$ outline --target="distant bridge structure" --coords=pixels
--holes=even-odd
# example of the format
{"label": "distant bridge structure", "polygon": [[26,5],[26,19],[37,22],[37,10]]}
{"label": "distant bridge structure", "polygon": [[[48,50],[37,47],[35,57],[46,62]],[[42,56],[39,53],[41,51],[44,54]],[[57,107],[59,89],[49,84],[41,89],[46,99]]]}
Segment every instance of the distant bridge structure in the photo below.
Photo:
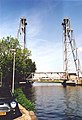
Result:
{"label": "distant bridge structure", "polygon": [[[59,83],[59,82],[62,83],[66,81],[68,81],[71,80],[72,82],[76,82],[77,76],[76,73],[70,73],[68,74],[68,78],[66,77],[66,73],[65,72],[35,72],[35,73],[29,73],[29,76],[27,77],[27,82],[37,82],[38,81],[38,82],[56,82]],[[81,78],[81,82],[82,82],[82,78]],[[81,84],[82,84],[82,83]]]}
{"label": "distant bridge structure", "polygon": [[37,72],[29,74],[29,77],[28,75],[27,80],[38,81],[42,80],[47,81],[45,80],[49,81],[58,80],[63,80],[67,79],[65,75],[67,73],[63,72]]}

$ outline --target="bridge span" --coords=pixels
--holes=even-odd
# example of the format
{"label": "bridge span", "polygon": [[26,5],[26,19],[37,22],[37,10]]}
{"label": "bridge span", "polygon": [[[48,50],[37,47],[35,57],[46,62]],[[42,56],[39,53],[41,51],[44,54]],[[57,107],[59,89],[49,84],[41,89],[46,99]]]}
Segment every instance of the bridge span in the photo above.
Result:
{"label": "bridge span", "polygon": [[32,76],[32,80],[58,80],[63,79],[61,80],[66,79],[65,74],[65,72],[36,72],[31,74],[34,74]]}
{"label": "bridge span", "polygon": [[64,82],[69,84],[73,84],[82,85],[82,78],[81,76],[78,80],[78,77],[76,73],[68,73],[68,77],[66,76],[66,72],[37,72],[29,74],[28,79],[27,77],[27,81],[32,82],[37,82],[35,81],[42,82],[59,82],[63,83]]}
{"label": "bridge span", "polygon": [[66,76],[66,72],[37,72],[29,74],[28,78],[26,79],[29,80],[31,79],[33,81],[45,80],[49,81],[58,80],[63,80],[61,81],[67,80],[65,81],[72,80],[76,80],[77,78],[77,77],[76,73],[68,73],[68,77]]}

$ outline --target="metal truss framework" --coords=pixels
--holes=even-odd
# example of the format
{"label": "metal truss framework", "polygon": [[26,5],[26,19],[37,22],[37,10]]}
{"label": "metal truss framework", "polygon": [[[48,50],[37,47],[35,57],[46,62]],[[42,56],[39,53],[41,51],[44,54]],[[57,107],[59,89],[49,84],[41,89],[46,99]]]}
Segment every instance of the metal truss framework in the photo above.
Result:
{"label": "metal truss framework", "polygon": [[64,44],[64,71],[66,72],[66,76],[68,76],[69,70],[69,65],[68,67],[69,61],[69,54],[68,56],[69,52],[69,46],[70,46],[73,57],[74,62],[76,71],[76,74],[78,77],[79,80],[79,74],[81,73],[82,74],[80,63],[77,51],[76,43],[73,35],[73,29],[71,29],[70,22],[71,21],[67,18],[64,18],[63,21],[62,25],[63,27]]}
{"label": "metal truss framework", "polygon": [[[27,79],[28,80],[33,80],[31,81],[36,80],[34,81],[39,80],[43,80],[41,79],[48,80],[52,80],[50,81],[55,80],[65,80],[66,79],[65,76],[65,72],[37,72],[33,73],[29,73],[29,75]],[[30,79],[30,77],[31,77],[31,78]]]}
{"label": "metal truss framework", "polygon": [[20,18],[19,26],[17,34],[17,38],[19,39],[19,36],[23,36],[23,39],[22,37],[23,41],[23,47],[25,50],[26,46],[26,24],[27,26],[26,18],[24,17],[22,18]]}

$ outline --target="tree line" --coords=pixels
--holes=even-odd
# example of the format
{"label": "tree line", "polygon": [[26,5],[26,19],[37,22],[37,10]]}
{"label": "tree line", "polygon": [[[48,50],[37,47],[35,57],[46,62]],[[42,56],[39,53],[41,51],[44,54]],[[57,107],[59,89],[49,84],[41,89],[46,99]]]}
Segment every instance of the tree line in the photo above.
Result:
{"label": "tree line", "polygon": [[23,81],[26,80],[26,79],[29,75],[30,74],[33,72],[35,72],[36,68],[36,66],[35,62],[32,61],[32,59],[30,59],[31,53],[30,49],[29,51],[28,48],[22,49],[20,44],[18,40],[19,39],[14,38],[10,36],[11,37],[2,38],[0,41],[0,79],[2,79],[4,85],[11,85],[12,83],[13,63],[13,58],[14,52],[10,50],[14,49],[15,51],[15,83],[19,83],[19,81]]}

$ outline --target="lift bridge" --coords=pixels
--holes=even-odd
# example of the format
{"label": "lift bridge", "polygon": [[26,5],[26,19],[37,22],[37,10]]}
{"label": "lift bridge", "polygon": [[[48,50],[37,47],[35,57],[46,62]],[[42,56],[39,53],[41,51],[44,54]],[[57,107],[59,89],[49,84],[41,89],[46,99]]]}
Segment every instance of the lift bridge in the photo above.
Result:
{"label": "lift bridge", "polygon": [[[74,32],[72,28],[71,27],[71,23],[69,19],[68,18],[64,18],[62,23],[63,29],[63,37],[64,53],[64,72],[39,72],[31,73],[28,77],[27,79],[33,78],[30,80],[39,79],[37,80],[45,79],[43,80],[50,79],[50,80],[57,79],[66,80],[66,81],[70,79],[70,75],[71,76],[78,81],[80,80],[80,75],[82,75],[81,67],[79,58],[78,53],[78,51],[74,37]],[[26,18],[24,17],[20,19],[19,27],[17,35],[18,39],[20,37],[18,36],[23,36],[23,42],[22,40],[24,50],[26,47],[26,24],[27,26]],[[69,69],[73,67],[74,68],[73,70]]]}

